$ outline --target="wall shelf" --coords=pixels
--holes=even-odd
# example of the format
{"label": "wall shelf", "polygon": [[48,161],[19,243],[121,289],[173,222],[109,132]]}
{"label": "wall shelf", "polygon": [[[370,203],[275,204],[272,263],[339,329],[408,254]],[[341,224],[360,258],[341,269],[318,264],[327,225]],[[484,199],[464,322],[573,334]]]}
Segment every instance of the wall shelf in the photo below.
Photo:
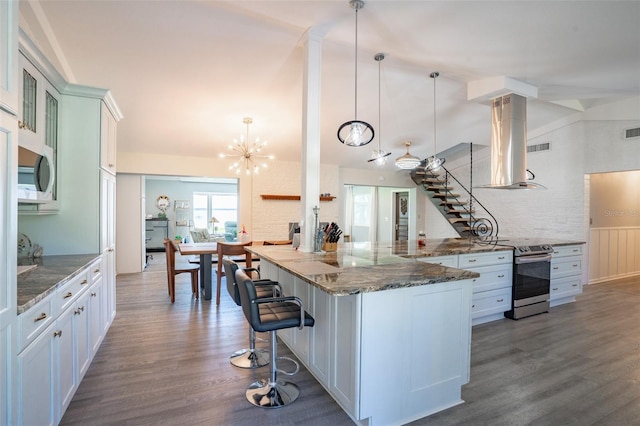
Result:
{"label": "wall shelf", "polygon": [[[260,195],[263,200],[300,200],[302,196],[298,195],[276,195],[266,194],[262,194]],[[320,196],[320,201],[333,201],[336,197],[334,196]]]}

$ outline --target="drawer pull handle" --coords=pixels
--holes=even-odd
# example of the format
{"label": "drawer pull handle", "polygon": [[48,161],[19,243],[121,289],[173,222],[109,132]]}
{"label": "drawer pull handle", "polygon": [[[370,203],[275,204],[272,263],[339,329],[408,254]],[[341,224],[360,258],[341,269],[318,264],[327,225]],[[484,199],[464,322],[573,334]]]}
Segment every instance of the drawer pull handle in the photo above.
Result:
{"label": "drawer pull handle", "polygon": [[468,262],[471,263],[476,262],[476,259],[469,259]]}
{"label": "drawer pull handle", "polygon": [[75,315],[80,315],[80,313],[84,311],[84,307],[82,306],[80,307],[78,307],[74,312]]}
{"label": "drawer pull handle", "polygon": [[94,271],[94,273],[99,273],[100,272],[100,268],[96,268]]}
{"label": "drawer pull handle", "polygon": [[43,312],[38,317],[34,318],[34,322],[37,322],[43,320],[47,318],[47,314]]}
{"label": "drawer pull handle", "polygon": [[505,257],[503,256],[499,256],[498,259],[501,260],[505,259]]}
{"label": "drawer pull handle", "polygon": [[554,270],[558,270],[560,268],[556,266],[557,267],[553,267]]}
{"label": "drawer pull handle", "polygon": [[574,284],[571,286],[576,287],[578,286],[578,284]]}
{"label": "drawer pull handle", "polygon": [[574,249],[573,252],[576,253],[574,252],[579,252],[579,250],[578,249]]}
{"label": "drawer pull handle", "polygon": [[57,330],[59,331],[55,331],[53,334],[54,337],[61,337],[62,335],[62,330]]}
{"label": "drawer pull handle", "polygon": [[554,288],[551,290],[556,291],[558,290],[558,288]]}
{"label": "drawer pull handle", "polygon": [[97,295],[94,291],[92,294],[91,292],[91,297],[96,297]]}
{"label": "drawer pull handle", "polygon": [[497,276],[498,278],[502,278],[506,275],[502,274]]}
{"label": "drawer pull handle", "polygon": [[505,300],[501,298],[502,299],[497,299],[497,302],[502,302]]}
{"label": "drawer pull handle", "polygon": [[475,308],[475,304],[474,305],[473,303],[472,308]]}
{"label": "drawer pull handle", "polygon": [[64,295],[63,299],[65,299],[69,298],[73,296],[72,292],[68,292]]}
{"label": "drawer pull handle", "polygon": [[85,279],[79,284],[84,285],[88,283],[88,281],[89,280]]}
{"label": "drawer pull handle", "polygon": [[578,265],[576,264],[571,265],[574,267],[578,267]]}

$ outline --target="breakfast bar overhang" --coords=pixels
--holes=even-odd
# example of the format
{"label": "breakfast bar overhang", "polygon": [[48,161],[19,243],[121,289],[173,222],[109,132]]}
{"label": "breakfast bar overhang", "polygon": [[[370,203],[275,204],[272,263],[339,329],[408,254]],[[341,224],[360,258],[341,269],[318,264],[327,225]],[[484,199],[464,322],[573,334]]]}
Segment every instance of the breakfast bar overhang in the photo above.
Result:
{"label": "breakfast bar overhang", "polygon": [[418,261],[410,255],[398,255],[397,243],[361,244],[350,243],[341,245],[337,252],[309,253],[297,251],[288,246],[253,246],[246,249],[260,257],[261,277],[280,281],[285,294],[300,297],[316,322],[313,328],[282,330],[277,335],[283,341],[357,424],[368,425],[387,425],[407,423],[461,403],[461,386],[469,382],[470,370],[472,279],[479,277],[477,273]]}

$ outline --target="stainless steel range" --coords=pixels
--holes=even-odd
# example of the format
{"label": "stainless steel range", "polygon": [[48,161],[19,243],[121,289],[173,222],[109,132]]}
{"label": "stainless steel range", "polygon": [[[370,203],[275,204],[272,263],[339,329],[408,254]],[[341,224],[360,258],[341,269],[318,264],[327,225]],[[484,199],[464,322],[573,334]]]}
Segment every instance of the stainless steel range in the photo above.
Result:
{"label": "stainless steel range", "polygon": [[512,309],[504,313],[506,317],[516,320],[522,318],[546,312],[549,310],[550,277],[552,247],[546,244],[536,245],[514,245],[514,267],[512,293]]}

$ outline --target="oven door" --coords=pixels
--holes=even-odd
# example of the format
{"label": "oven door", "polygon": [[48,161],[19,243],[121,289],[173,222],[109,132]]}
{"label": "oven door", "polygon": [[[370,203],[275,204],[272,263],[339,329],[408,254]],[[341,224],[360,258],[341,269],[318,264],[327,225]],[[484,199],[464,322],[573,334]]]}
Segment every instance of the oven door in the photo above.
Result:
{"label": "oven door", "polygon": [[550,286],[551,255],[546,254],[544,255],[521,256],[515,258],[513,298],[513,306],[516,307],[549,300]]}

